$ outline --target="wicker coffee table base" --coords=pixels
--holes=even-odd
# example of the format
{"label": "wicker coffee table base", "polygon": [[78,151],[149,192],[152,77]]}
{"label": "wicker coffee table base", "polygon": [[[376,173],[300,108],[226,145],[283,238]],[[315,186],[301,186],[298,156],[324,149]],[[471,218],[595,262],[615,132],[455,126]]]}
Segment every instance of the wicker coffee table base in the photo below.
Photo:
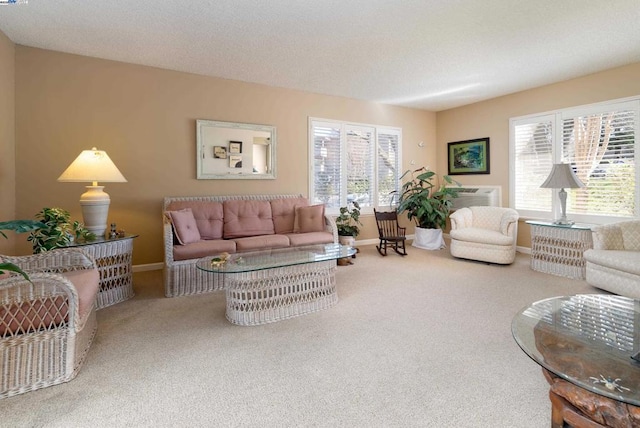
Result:
{"label": "wicker coffee table base", "polygon": [[329,308],[338,302],[338,298],[335,284],[336,260],[330,260],[321,262],[274,268],[251,272],[227,274],[225,278],[226,300],[226,317],[231,323],[244,326],[259,325],[282,320]]}

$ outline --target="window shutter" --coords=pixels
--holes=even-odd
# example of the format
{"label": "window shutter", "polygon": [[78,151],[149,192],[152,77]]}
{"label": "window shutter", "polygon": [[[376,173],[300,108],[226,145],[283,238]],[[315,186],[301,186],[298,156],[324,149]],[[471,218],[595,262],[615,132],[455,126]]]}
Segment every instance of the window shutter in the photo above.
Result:
{"label": "window shutter", "polygon": [[401,154],[402,132],[401,128],[384,128],[373,125],[357,124],[309,118],[309,152],[311,173],[309,199],[314,203],[323,203],[331,214],[336,213],[339,209],[351,202],[356,202],[360,205],[362,213],[368,214],[373,212],[373,208],[391,204],[391,193],[399,187],[399,171]]}
{"label": "window shutter", "polygon": [[539,186],[546,180],[552,168],[553,162],[553,144],[554,134],[553,117],[538,117],[532,121],[524,121],[516,123],[514,127],[514,157],[515,202],[514,207],[519,210],[539,213],[541,212],[550,213],[552,209],[551,189],[543,189]]}
{"label": "window shutter", "polygon": [[391,192],[399,190],[400,166],[400,154],[399,149],[400,133],[397,131],[384,129],[379,131],[377,141],[378,141],[377,150],[378,205],[381,207],[394,205],[398,203],[397,197],[394,198]]}
{"label": "window shutter", "polygon": [[374,129],[370,128],[349,126],[346,131],[346,155],[347,197],[347,202],[358,202],[361,207],[373,207],[373,191],[374,176],[373,172],[374,164],[372,158],[374,143],[373,141]]}
{"label": "window shutter", "polygon": [[313,177],[314,182],[313,203],[317,204],[321,203],[325,204],[327,208],[340,208],[341,180],[342,169],[340,160],[341,158],[341,146],[340,148],[341,134],[340,127],[332,124],[317,122],[312,122],[313,144],[313,164],[315,173]]}

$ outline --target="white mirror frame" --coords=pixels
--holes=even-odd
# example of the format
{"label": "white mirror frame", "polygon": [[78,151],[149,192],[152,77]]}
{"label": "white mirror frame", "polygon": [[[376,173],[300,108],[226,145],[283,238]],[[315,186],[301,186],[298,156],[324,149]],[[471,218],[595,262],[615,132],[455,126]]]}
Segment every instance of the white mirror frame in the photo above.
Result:
{"label": "white mirror frame", "polygon": [[197,179],[276,179],[276,130],[275,126],[253,124],[214,121],[208,120],[196,120],[197,172]]}

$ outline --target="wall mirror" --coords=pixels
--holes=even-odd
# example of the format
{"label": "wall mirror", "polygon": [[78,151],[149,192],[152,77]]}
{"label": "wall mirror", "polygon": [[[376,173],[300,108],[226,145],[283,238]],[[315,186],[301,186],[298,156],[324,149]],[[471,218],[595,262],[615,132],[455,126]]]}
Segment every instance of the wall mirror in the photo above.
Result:
{"label": "wall mirror", "polygon": [[276,127],[266,125],[200,120],[196,120],[197,152],[197,179],[276,179]]}

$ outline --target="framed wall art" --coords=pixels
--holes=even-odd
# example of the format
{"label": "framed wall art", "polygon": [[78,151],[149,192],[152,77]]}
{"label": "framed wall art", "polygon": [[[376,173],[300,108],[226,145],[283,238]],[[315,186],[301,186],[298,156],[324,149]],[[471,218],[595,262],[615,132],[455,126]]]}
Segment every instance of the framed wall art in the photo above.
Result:
{"label": "framed wall art", "polygon": [[242,156],[238,155],[230,155],[229,158],[229,167],[232,168],[242,168]]}
{"label": "framed wall art", "polygon": [[209,120],[196,120],[196,173],[197,179],[276,179],[276,130],[274,126],[254,124],[214,121]]}
{"label": "framed wall art", "polygon": [[490,174],[490,137],[448,143],[448,175],[486,174]]}
{"label": "framed wall art", "polygon": [[227,157],[227,151],[226,147],[220,146],[214,146],[214,158],[219,159],[226,159]]}
{"label": "framed wall art", "polygon": [[238,154],[242,153],[242,144],[244,144],[240,141],[230,141],[229,144],[229,153],[234,154]]}

